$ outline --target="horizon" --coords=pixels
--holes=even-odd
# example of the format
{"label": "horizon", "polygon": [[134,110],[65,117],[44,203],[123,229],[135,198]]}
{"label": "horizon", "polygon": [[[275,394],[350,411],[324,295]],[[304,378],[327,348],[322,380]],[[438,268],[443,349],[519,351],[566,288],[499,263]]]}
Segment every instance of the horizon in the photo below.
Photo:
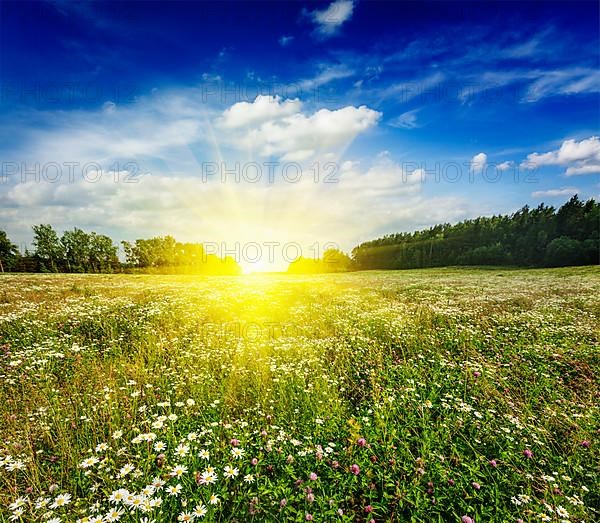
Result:
{"label": "horizon", "polygon": [[311,246],[312,256],[305,256],[297,242],[260,244],[256,242],[230,244],[211,242],[181,242],[170,235],[117,242],[109,236],[75,227],[71,230],[57,231],[49,224],[32,224],[32,250],[17,246],[4,231],[0,229],[0,272],[135,272],[155,274],[194,274],[245,275],[263,273],[317,274],[382,269],[401,269],[460,266],[558,267],[565,266],[597,265],[600,261],[598,225],[600,221],[600,204],[593,199],[583,201],[576,194],[558,208],[541,203],[533,209],[526,205],[511,215],[482,216],[452,224],[447,222],[414,232],[388,234],[357,245],[347,254],[332,242],[322,245],[316,243]]}
{"label": "horizon", "polygon": [[[281,244],[270,243],[266,245],[261,245],[254,242],[243,244],[227,245],[223,242],[219,243],[196,242],[204,248],[203,261],[208,256],[215,256],[224,262],[229,258],[235,260],[241,271],[241,275],[264,274],[276,274],[289,273],[290,268],[295,261],[304,258],[315,261],[319,261],[327,247],[338,249],[337,244],[321,245],[316,244],[311,247],[309,256],[303,256],[296,242]],[[435,224],[427,229],[420,229],[404,232],[410,234],[427,231],[437,226],[453,226],[479,218],[510,217],[514,214],[506,215],[497,213],[484,216],[479,216],[460,221],[440,223]],[[372,238],[353,246],[349,251],[340,251],[354,259],[354,251],[363,245],[398,234],[403,234],[396,231],[377,238]],[[117,255],[120,263],[126,265],[126,254],[122,240],[109,237],[117,249]],[[22,256],[36,251],[32,241],[27,244],[16,245],[18,254]],[[538,208],[545,207],[556,211],[580,195],[575,194],[570,199],[555,207],[542,202],[538,203]],[[289,247],[294,247],[293,251],[300,254],[292,258],[288,257]],[[56,230],[58,235],[63,237],[64,233],[70,230]],[[527,209],[533,210],[526,204],[520,208],[517,212]],[[178,239],[167,233],[164,237],[169,237],[180,243]],[[279,250],[282,254],[279,259],[275,259]],[[83,231],[87,233],[95,233],[98,231]],[[75,225],[72,230],[81,229]],[[597,202],[592,197],[588,201]],[[353,269],[357,270],[375,270],[373,269]],[[516,264],[508,266],[521,267]],[[587,201],[578,200],[583,204]],[[448,267],[461,265],[452,264]]]}

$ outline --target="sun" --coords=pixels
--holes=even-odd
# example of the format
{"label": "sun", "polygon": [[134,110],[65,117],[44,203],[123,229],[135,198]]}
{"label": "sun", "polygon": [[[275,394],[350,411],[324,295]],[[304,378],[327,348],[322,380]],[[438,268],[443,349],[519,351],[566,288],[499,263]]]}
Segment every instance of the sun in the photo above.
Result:
{"label": "sun", "polygon": [[259,260],[253,261],[242,260],[238,263],[241,266],[242,272],[245,275],[256,273],[261,273],[273,271],[274,269],[273,265],[266,260],[260,259]]}

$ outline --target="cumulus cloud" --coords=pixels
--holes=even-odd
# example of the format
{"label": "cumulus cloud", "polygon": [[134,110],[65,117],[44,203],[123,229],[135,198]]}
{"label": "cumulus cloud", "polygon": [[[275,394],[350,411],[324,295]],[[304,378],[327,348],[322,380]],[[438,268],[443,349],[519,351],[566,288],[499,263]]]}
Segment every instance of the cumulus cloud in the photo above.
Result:
{"label": "cumulus cloud", "polygon": [[239,102],[224,111],[222,118],[217,122],[223,127],[229,129],[260,125],[265,122],[277,120],[290,115],[297,114],[301,109],[301,103],[299,99],[283,100],[278,96],[264,96],[260,95],[252,102]]}
{"label": "cumulus cloud", "polygon": [[579,191],[579,189],[572,187],[564,187],[564,188],[535,191],[530,195],[534,198],[554,197],[565,196],[571,196],[577,194]]}
{"label": "cumulus cloud", "polygon": [[471,168],[474,173],[481,173],[487,165],[487,153],[481,152],[472,157],[471,162]]}
{"label": "cumulus cloud", "polygon": [[533,153],[528,155],[526,161],[534,164],[538,166],[551,165],[568,166],[564,174],[568,176],[600,173],[600,139],[597,135],[592,137],[579,141],[573,139],[565,140],[559,148],[545,153]]}
{"label": "cumulus cloud", "polygon": [[[307,114],[301,111],[302,105],[300,101],[283,101],[278,97],[260,96],[253,103],[241,102],[226,110],[218,122],[223,129],[233,130],[238,129],[239,133],[229,132],[225,138],[230,145],[257,152],[261,157],[275,157],[289,160],[300,155],[303,160],[327,152],[337,152],[344,149],[358,135],[376,125],[382,114],[365,106],[356,107],[348,106],[335,110],[321,109],[312,114]],[[253,123],[251,128],[246,128],[248,121]]]}
{"label": "cumulus cloud", "polygon": [[327,7],[321,10],[315,10],[306,13],[315,25],[315,34],[322,38],[328,38],[336,34],[342,25],[351,18],[354,10],[354,0],[336,0]]}
{"label": "cumulus cloud", "polygon": [[580,175],[595,174],[600,174],[600,164],[595,162],[585,163],[585,162],[576,166],[568,167],[564,173],[568,176]]}

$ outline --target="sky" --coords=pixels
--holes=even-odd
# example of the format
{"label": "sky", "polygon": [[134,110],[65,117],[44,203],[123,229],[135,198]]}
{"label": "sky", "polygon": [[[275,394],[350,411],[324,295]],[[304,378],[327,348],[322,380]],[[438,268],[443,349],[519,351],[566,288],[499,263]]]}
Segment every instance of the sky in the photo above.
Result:
{"label": "sky", "polygon": [[408,231],[479,216],[514,212],[524,205],[560,205],[576,192],[582,199],[597,198],[600,186],[600,129],[599,8],[597,2],[453,2],[336,0],[332,2],[291,1],[287,2],[95,2],[38,1],[0,2],[0,225],[19,246],[31,245],[31,224],[51,223],[59,232],[76,227],[109,235],[116,241],[170,234],[180,240],[204,242],[217,254],[235,256],[260,269],[280,269],[298,254],[313,256],[334,245],[349,252],[358,243],[390,233]]}

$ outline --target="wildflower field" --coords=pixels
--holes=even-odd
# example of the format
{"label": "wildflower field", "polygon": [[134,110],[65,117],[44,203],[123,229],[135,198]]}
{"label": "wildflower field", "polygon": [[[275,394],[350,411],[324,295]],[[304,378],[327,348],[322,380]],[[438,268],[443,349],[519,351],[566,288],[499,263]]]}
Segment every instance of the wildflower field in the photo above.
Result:
{"label": "wildflower field", "polygon": [[452,269],[303,276],[275,275],[220,277],[117,275],[1,275],[0,282],[0,521],[38,522],[303,522],[600,522],[598,375],[599,362],[600,270],[586,267],[548,270]]}

